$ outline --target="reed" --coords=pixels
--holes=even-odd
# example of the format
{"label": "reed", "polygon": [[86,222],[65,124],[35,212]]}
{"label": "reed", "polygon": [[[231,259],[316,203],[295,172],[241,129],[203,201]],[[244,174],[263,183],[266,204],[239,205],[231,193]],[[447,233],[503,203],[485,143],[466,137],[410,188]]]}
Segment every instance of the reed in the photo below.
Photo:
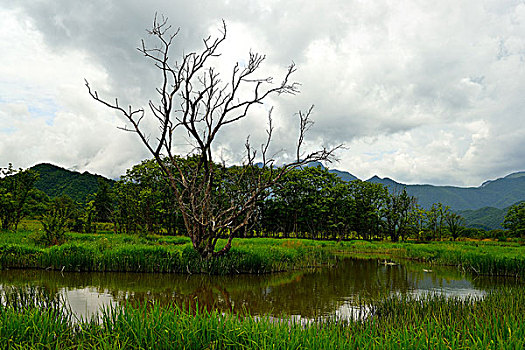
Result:
{"label": "reed", "polygon": [[194,250],[189,243],[182,244],[180,240],[175,243],[157,242],[153,240],[143,242],[130,238],[132,242],[124,242],[124,237],[119,237],[114,241],[106,235],[102,237],[83,237],[79,240],[72,240],[68,243],[59,246],[45,247],[38,247],[22,244],[0,244],[0,268],[39,268],[66,271],[103,271],[181,273],[229,274],[240,273],[265,273],[288,270],[310,266],[316,266],[330,264],[336,260],[336,256],[325,250],[318,249],[314,247],[304,247],[300,246],[292,247],[282,246],[278,244],[270,245],[265,242],[261,244],[255,241],[238,245],[231,249],[229,253],[222,257],[207,259],[201,258]]}
{"label": "reed", "polygon": [[366,258],[382,258],[386,256],[401,259],[411,259],[431,264],[455,266],[467,272],[483,275],[525,277],[525,246],[512,242],[444,242],[416,243],[407,242],[402,243],[353,241],[343,243],[339,250],[341,254],[349,254],[353,256],[360,256]]}
{"label": "reed", "polygon": [[[458,349],[489,348],[516,349],[525,347],[525,324],[521,321],[525,310],[525,289],[518,287],[490,291],[484,298],[449,298],[439,295],[425,295],[420,297],[395,295],[371,302],[365,305],[371,312],[367,317],[344,321],[335,319],[320,321],[303,322],[288,318],[255,317],[244,314],[222,314],[216,311],[182,308],[172,305],[162,306],[157,303],[148,303],[136,306],[126,305],[102,309],[98,318],[76,320],[71,317],[67,309],[46,308],[45,303],[7,302],[0,306],[0,348],[24,348],[89,349],[93,348],[166,349],[176,348],[193,349],[305,349],[320,348],[325,349],[356,348],[387,349],[451,348]],[[17,298],[27,300],[38,296],[38,290],[31,295]]]}

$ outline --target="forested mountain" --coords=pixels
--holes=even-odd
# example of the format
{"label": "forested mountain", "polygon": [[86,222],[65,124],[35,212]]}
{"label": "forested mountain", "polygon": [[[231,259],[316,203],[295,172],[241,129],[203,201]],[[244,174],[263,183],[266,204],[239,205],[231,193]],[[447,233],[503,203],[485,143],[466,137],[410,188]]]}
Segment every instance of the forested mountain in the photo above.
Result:
{"label": "forested mountain", "polygon": [[[501,209],[505,212],[507,208],[516,203],[525,200],[525,172],[516,172],[499,179],[486,181],[481,186],[477,187],[438,186],[430,185],[407,185],[388,178],[381,178],[375,176],[365,181],[383,184],[391,190],[401,190],[405,187],[408,194],[417,198],[419,205],[428,210],[433,204],[438,202],[451,207],[454,211],[463,211],[470,210],[474,212],[481,210],[478,214],[485,216],[488,208]],[[335,174],[345,181],[352,181],[358,178],[348,172],[334,169],[328,171]],[[312,165],[317,167],[321,163],[317,163]],[[496,217],[501,217],[501,211]]]}
{"label": "forested mountain", "polygon": [[423,208],[427,209],[431,207],[433,203],[439,202],[450,207],[454,210],[476,210],[481,208],[490,207],[501,209],[506,208],[520,201],[525,200],[525,172],[518,172],[496,180],[487,181],[479,187],[470,187],[466,188],[462,187],[446,186],[420,185],[404,185],[388,178],[380,178],[376,176],[366,181],[374,183],[380,183],[388,186],[391,190],[395,188],[401,189],[406,188],[408,194],[417,198],[419,203]]}
{"label": "forested mountain", "polygon": [[[460,213],[465,219],[465,224],[471,227],[490,229],[500,228],[508,207],[518,202],[525,200],[525,172],[518,172],[496,180],[487,181],[480,186],[467,188],[448,186],[418,185],[406,185],[387,178],[373,177],[366,182],[375,183],[380,183],[392,190],[406,188],[408,195],[418,198],[418,204],[427,210],[435,203],[441,203]],[[76,201],[84,202],[89,194],[96,194],[99,180],[114,182],[99,175],[94,175],[87,172],[81,173],[69,170],[50,164],[38,164],[31,168],[40,175],[34,186],[51,197],[57,197],[64,194],[69,196]],[[345,181],[352,181],[358,178],[348,172],[330,168],[329,172],[336,175]],[[324,168],[321,163],[314,163],[309,166],[320,166]]]}
{"label": "forested mountain", "polygon": [[80,173],[75,171],[71,171],[51,164],[42,163],[34,166],[30,169],[34,171],[39,175],[34,187],[42,191],[52,198],[64,195],[71,197],[74,201],[81,202],[85,202],[88,196],[97,192],[99,180],[110,182],[112,181],[102,176],[90,174],[89,172]]}
{"label": "forested mountain", "polygon": [[487,230],[498,229],[503,229],[502,223],[509,208],[502,209],[491,207],[485,207],[475,210],[469,210],[459,211],[459,214],[465,219],[464,226]]}

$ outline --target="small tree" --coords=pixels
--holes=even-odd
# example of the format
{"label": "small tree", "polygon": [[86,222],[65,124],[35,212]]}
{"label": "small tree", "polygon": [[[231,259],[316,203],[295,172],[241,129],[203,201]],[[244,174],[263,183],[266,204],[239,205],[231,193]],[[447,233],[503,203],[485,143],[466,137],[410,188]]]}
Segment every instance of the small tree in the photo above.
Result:
{"label": "small tree", "polygon": [[80,218],[81,220],[82,231],[85,233],[96,233],[96,212],[95,201],[93,200],[89,200],[85,203],[82,217]]}
{"label": "small tree", "polygon": [[425,228],[426,224],[427,213],[425,209],[420,206],[415,202],[413,209],[410,214],[409,219],[409,229],[413,237],[419,240],[427,239],[427,229]]}
{"label": "small tree", "polygon": [[43,230],[43,234],[39,238],[40,241],[47,245],[51,245],[62,244],[65,240],[65,233],[68,225],[73,216],[76,209],[76,204],[69,196],[62,196],[53,200],[47,213],[42,217],[41,222]]}
{"label": "small tree", "polygon": [[29,169],[24,170],[20,169],[18,171],[13,168],[12,163],[6,168],[0,168],[0,218],[1,228],[5,230],[12,229],[16,231],[19,223],[25,213],[23,209],[27,198],[37,178],[37,174]]}
{"label": "small tree", "polygon": [[525,202],[521,202],[512,206],[509,208],[502,224],[503,227],[511,232],[514,236],[518,237],[521,236],[525,236]]}
{"label": "small tree", "polygon": [[444,217],[443,218],[444,208],[442,203],[434,203],[430,209],[425,212],[426,218],[427,228],[432,235],[432,238],[440,240],[442,236],[443,223]]}
{"label": "small tree", "polygon": [[[224,21],[220,36],[213,39],[209,37],[203,40],[204,47],[201,51],[183,54],[179,61],[170,60],[170,49],[178,31],[173,31],[165,18],[158,20],[156,15],[152,28],[147,32],[157,40],[158,46],[149,49],[143,40],[138,50],[160,70],[162,82],[156,90],[161,100],[157,103],[149,100],[149,111],[158,121],[159,131],[154,142],[140,124],[146,114],[144,108],[121,107],[116,98],[113,103],[102,98],[86,83],[90,96],[110,108],[121,112],[131,125],[131,129],[123,128],[136,133],[153,156],[161,168],[174,193],[187,233],[192,240],[193,246],[202,257],[220,256],[229,251],[234,236],[248,225],[257,208],[256,203],[267,194],[267,189],[278,182],[290,170],[312,161],[329,160],[337,147],[304,154],[300,151],[305,135],[312,124],[310,117],[312,109],[305,113],[299,112],[300,125],[296,153],[298,159],[279,168],[274,167],[274,160],[268,153],[273,133],[271,109],[268,115],[267,139],[257,153],[246,139],[243,169],[224,181],[222,168],[215,162],[214,143],[223,128],[246,118],[254,106],[262,104],[270,96],[285,94],[294,94],[298,92],[298,84],[289,80],[296,69],[294,64],[290,65],[280,83],[274,85],[272,77],[260,78],[255,76],[266,56],[251,52],[245,64],[235,64],[227,83],[222,82],[216,69],[208,64],[213,58],[219,56],[218,49],[226,38],[226,26]],[[187,166],[176,153],[174,146],[179,130],[184,131],[194,149],[195,162]],[[227,244],[221,249],[215,252],[215,246],[220,236],[228,237]],[[235,193],[221,188],[226,185],[230,188],[239,188]]]}
{"label": "small tree", "polygon": [[447,227],[454,241],[458,238],[461,233],[463,228],[462,226],[464,222],[464,218],[459,214],[451,211],[449,207],[447,206],[444,211],[444,219],[447,225]]}

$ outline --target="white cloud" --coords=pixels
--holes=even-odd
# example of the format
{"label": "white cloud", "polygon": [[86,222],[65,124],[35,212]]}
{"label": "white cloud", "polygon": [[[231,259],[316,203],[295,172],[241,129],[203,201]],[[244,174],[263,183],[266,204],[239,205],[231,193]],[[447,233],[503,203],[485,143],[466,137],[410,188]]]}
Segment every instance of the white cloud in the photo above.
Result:
{"label": "white cloud", "polygon": [[[525,168],[525,102],[522,97],[525,86],[525,4],[517,1],[443,1],[432,3],[408,0],[394,2],[332,1],[328,2],[280,1],[171,2],[157,1],[145,3],[141,1],[114,2],[26,1],[0,1],[0,39],[4,46],[0,62],[0,163],[14,162],[16,166],[28,166],[41,161],[49,161],[114,177],[148,155],[134,135],[117,130],[124,122],[119,116],[88,98],[83,82],[84,76],[108,98],[119,96],[123,103],[132,102],[140,106],[150,97],[158,77],[135,50],[157,11],[170,17],[170,23],[182,28],[174,48],[174,55],[200,47],[202,37],[217,31],[222,17],[228,23],[228,39],[218,60],[221,71],[228,72],[234,61],[245,59],[249,49],[267,54],[263,72],[278,76],[292,60],[299,65],[295,78],[303,84],[299,96],[272,99],[276,127],[274,150],[291,149],[295,145],[294,113],[315,103],[314,126],[307,147],[344,142],[348,149],[339,153],[340,164],[333,165],[366,179],[376,174],[405,182],[472,185]],[[225,130],[216,149],[229,161],[237,162],[247,134],[256,146],[263,141],[268,104],[249,119]]]}
{"label": "white cloud", "polygon": [[[2,42],[12,42],[13,46],[8,47],[0,59],[0,77],[2,75],[0,107],[0,161],[5,166],[9,161],[18,167],[27,167],[40,162],[50,162],[64,166],[97,172],[113,178],[122,174],[122,165],[128,166],[141,159],[135,156],[132,162],[122,157],[127,156],[123,146],[133,149],[134,153],[144,157],[145,153],[135,139],[131,143],[129,137],[115,127],[120,123],[111,112],[96,105],[89,97],[83,85],[83,76],[88,75],[100,86],[107,89],[107,75],[103,69],[91,63],[85,54],[80,50],[58,52],[45,44],[41,34],[17,11],[7,11],[0,14]],[[106,166],[99,166],[100,162]]]}

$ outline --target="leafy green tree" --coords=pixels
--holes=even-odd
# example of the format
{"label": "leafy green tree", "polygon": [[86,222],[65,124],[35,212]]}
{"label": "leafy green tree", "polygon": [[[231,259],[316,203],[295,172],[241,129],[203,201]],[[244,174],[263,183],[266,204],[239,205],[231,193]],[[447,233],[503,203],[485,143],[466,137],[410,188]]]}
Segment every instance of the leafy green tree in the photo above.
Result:
{"label": "leafy green tree", "polygon": [[458,238],[461,233],[463,228],[464,218],[460,215],[458,213],[452,212],[448,206],[446,206],[444,212],[444,221],[446,222],[447,228],[451,235],[454,241]]}
{"label": "leafy green tree", "polygon": [[127,178],[123,177],[123,179],[116,185],[115,189],[117,205],[116,218],[115,218],[120,230],[127,233],[137,233],[141,234],[158,233],[159,228],[161,223],[162,207],[160,192],[149,186],[145,183],[131,181]]}
{"label": "leafy green tree", "polygon": [[125,183],[121,180],[115,184],[114,188],[115,200],[116,202],[114,216],[116,231],[120,233],[134,233],[138,232],[137,227],[137,220],[136,201],[137,197],[134,185]]}
{"label": "leafy green tree", "polygon": [[521,236],[521,237],[525,236],[525,202],[521,202],[512,206],[509,208],[502,224],[503,227],[511,232],[514,236],[518,237]]}
{"label": "leafy green tree", "polygon": [[41,218],[46,212],[49,204],[51,200],[47,195],[47,194],[42,191],[35,188],[32,188],[29,192],[25,203],[23,207],[23,217],[37,218]]}
{"label": "leafy green tree", "polygon": [[352,218],[352,229],[361,235],[366,240],[373,238],[373,237],[381,234],[381,210],[388,195],[388,189],[382,184],[371,183],[359,180],[355,180],[349,184],[351,193],[355,203]]}
{"label": "leafy green tree", "polygon": [[80,229],[86,233],[96,233],[96,208],[94,200],[88,200],[84,206],[83,215],[79,219],[75,225],[77,230]]}
{"label": "leafy green tree", "polygon": [[110,222],[112,217],[113,207],[113,200],[110,186],[107,181],[105,181],[99,178],[98,181],[98,189],[94,196],[93,200],[93,204],[95,209],[96,215],[96,220],[100,222]]}
{"label": "leafy green tree", "polygon": [[167,232],[169,234],[184,233],[184,227],[171,189],[160,168],[154,160],[146,160],[126,171],[126,175],[122,176],[113,189],[115,201],[114,219],[118,231],[122,232],[146,234]]}
{"label": "leafy green tree", "polygon": [[411,211],[409,219],[409,231],[411,234],[411,236],[418,240],[421,240],[425,238],[426,223],[427,213],[425,209],[420,206],[416,203],[414,205],[414,209]]}
{"label": "leafy green tree", "polygon": [[352,216],[355,209],[355,200],[352,196],[350,185],[348,183],[341,181],[337,181],[331,190],[331,194],[332,200],[330,204],[331,206],[329,210],[330,214],[326,223],[332,239],[339,239],[337,240],[347,239],[351,231],[352,225]]}
{"label": "leafy green tree", "polygon": [[12,229],[16,231],[19,223],[25,213],[24,210],[24,205],[29,194],[38,176],[32,171],[28,169],[24,170],[20,169],[18,171],[13,168],[11,163],[7,168],[0,168],[0,218],[1,228],[5,230]]}
{"label": "leafy green tree", "polygon": [[426,211],[426,227],[427,231],[430,235],[429,239],[430,238],[437,239],[441,239],[442,235],[443,227],[444,215],[444,208],[442,203],[434,203],[430,209]]}
{"label": "leafy green tree", "polygon": [[[336,199],[341,201],[343,188],[342,181],[335,175],[320,167],[307,167],[302,169],[296,169],[286,174],[280,182],[271,188],[271,197],[265,203],[265,214],[264,218],[266,227],[271,227],[285,233],[285,238],[292,234],[296,237],[307,235],[311,238],[328,238],[328,235],[341,226],[339,221],[341,218],[335,215],[340,213],[334,209],[343,203],[336,203]],[[336,197],[336,191],[341,192]]]}
{"label": "leafy green tree", "polygon": [[387,234],[389,235],[392,242],[396,242],[408,233],[410,223],[411,213],[414,209],[415,202],[415,198],[408,195],[405,188],[400,192],[394,191],[390,194],[386,194],[384,198],[384,203],[381,210],[383,221],[382,223]]}

